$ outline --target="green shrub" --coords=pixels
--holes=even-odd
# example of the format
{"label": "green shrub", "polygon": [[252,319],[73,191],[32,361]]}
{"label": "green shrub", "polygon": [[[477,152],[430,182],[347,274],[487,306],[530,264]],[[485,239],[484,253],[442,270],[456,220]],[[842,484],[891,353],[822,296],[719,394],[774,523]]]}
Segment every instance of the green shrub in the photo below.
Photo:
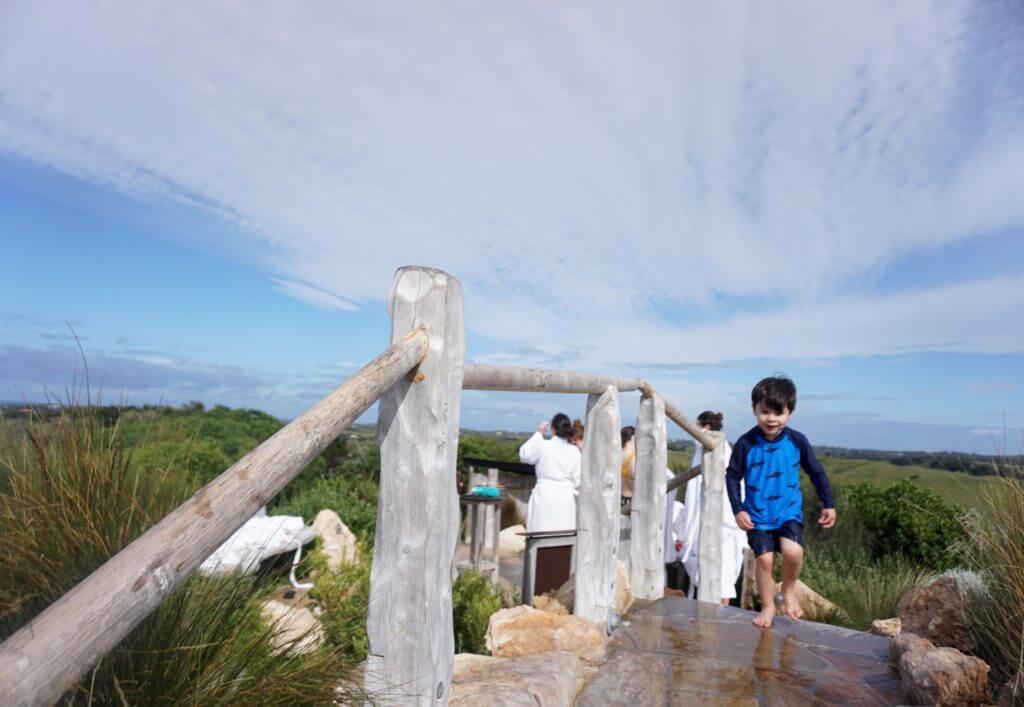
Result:
{"label": "green shrub", "polygon": [[460,575],[453,584],[452,593],[455,646],[455,653],[469,653],[488,654],[485,639],[490,616],[502,608],[503,602],[502,594],[494,589],[486,576],[471,570]]}
{"label": "green shrub", "polygon": [[317,573],[312,594],[323,610],[321,617],[326,639],[345,659],[348,664],[354,665],[364,660],[368,652],[368,642],[366,627],[372,552],[372,545],[364,541],[360,543],[359,550],[361,561],[355,565],[343,567],[338,571],[328,570],[322,553],[315,551],[311,557]]}
{"label": "green shrub", "polygon": [[956,566],[958,558],[957,552],[966,537],[962,521],[963,509],[944,500],[935,493],[906,480],[902,480],[883,490],[870,483],[857,484],[849,489],[849,505],[859,516],[870,536],[871,549],[875,559],[899,555],[913,563],[936,570],[944,570]]}
{"label": "green shrub", "polygon": [[326,508],[333,510],[356,535],[367,538],[372,542],[375,529],[377,509],[377,485],[363,476],[357,478],[334,476],[335,477],[317,479],[296,490],[287,488],[271,506],[271,514],[302,516],[309,524],[319,511]]}

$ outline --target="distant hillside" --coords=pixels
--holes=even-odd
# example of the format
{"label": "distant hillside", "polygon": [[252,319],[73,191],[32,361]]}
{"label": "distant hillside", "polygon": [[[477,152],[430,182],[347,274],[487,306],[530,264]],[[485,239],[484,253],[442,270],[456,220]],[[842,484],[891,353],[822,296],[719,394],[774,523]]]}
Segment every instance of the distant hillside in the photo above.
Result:
{"label": "distant hillside", "polygon": [[902,479],[907,479],[938,494],[947,500],[968,507],[979,507],[985,489],[994,488],[999,481],[991,476],[979,476],[919,466],[897,465],[886,461],[828,456],[822,455],[821,460],[834,485],[847,485],[867,481],[883,487],[889,486]]}

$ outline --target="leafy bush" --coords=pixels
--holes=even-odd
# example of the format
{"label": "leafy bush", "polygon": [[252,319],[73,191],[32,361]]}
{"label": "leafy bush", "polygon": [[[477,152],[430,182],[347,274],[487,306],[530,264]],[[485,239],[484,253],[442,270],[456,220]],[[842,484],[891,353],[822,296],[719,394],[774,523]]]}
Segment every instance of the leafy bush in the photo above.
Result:
{"label": "leafy bush", "polygon": [[870,535],[871,549],[875,559],[898,555],[914,563],[937,570],[943,570],[956,566],[958,548],[966,538],[961,520],[964,511],[934,493],[905,479],[883,490],[869,483],[857,484],[849,489],[850,508],[858,514]]}
{"label": "leafy bush", "polygon": [[456,653],[469,653],[488,654],[485,638],[490,616],[503,607],[503,597],[500,591],[495,591],[487,577],[480,573],[471,570],[463,573],[454,581],[452,589],[453,615]]}
{"label": "leafy bush", "polygon": [[1000,686],[1015,676],[1024,679],[1024,556],[1024,486],[1019,468],[1014,468],[985,494],[981,511],[968,520],[974,542],[966,549],[970,563],[981,575],[987,590],[987,595],[969,603],[979,655],[991,665],[993,673],[989,684]]}
{"label": "leafy bush", "polygon": [[309,524],[319,511],[326,508],[335,511],[347,526],[358,536],[369,538],[371,545],[375,530],[377,507],[377,485],[368,479],[337,476],[315,480],[294,491],[288,487],[271,506],[271,514],[302,516]]}
{"label": "leafy bush", "polygon": [[359,564],[343,567],[338,571],[327,570],[322,553],[316,552],[312,556],[317,572],[312,595],[319,603],[323,610],[321,618],[327,641],[344,656],[348,663],[354,665],[364,660],[368,652],[368,642],[366,626],[371,568],[372,544],[360,542],[359,553],[362,560]]}

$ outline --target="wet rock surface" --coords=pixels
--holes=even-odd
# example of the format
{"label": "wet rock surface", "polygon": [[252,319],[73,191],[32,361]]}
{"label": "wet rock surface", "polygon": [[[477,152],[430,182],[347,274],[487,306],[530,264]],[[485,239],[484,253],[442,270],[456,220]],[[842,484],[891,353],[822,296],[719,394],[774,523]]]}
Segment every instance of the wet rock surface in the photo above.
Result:
{"label": "wet rock surface", "polygon": [[579,694],[576,705],[734,705],[911,704],[912,698],[889,663],[890,638],[807,621],[794,622],[781,617],[769,631],[752,626],[753,612],[673,597],[650,602],[637,602],[609,643],[609,658]]}

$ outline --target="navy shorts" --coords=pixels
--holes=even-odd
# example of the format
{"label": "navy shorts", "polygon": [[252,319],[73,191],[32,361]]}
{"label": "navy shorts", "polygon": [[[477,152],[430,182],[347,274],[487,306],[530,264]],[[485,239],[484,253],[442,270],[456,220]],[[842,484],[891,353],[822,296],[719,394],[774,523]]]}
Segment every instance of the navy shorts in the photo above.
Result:
{"label": "navy shorts", "polygon": [[754,553],[755,557],[770,552],[781,552],[781,539],[786,538],[802,546],[803,542],[802,533],[802,523],[795,520],[788,520],[780,528],[772,529],[747,531],[748,543]]}

